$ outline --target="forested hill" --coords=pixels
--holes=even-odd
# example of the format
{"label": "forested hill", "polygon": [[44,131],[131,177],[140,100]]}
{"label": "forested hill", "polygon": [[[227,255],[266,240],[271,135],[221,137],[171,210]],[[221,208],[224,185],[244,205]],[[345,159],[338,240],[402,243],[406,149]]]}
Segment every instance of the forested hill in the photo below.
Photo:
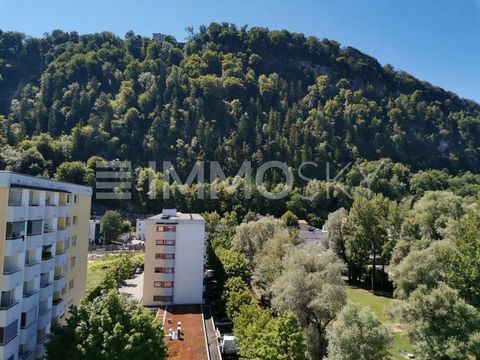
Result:
{"label": "forested hill", "polygon": [[134,161],[174,159],[178,169],[190,170],[190,165],[199,159],[220,161],[226,171],[235,174],[244,159],[260,162],[273,159],[283,161],[295,168],[303,161],[332,162],[340,166],[348,161],[387,158],[408,165],[411,169],[444,168],[453,173],[480,170],[480,106],[388,66],[382,66],[373,58],[351,47],[343,47],[336,42],[295,33],[214,23],[191,33],[185,43],[179,43],[172,37],[156,40],[129,32],[123,39],[109,32],[85,35],[55,31],[40,38],[32,38],[20,33],[0,32],[0,167],[36,174],[52,174],[60,163],[74,159],[85,161],[96,154],[108,159],[128,159]]}

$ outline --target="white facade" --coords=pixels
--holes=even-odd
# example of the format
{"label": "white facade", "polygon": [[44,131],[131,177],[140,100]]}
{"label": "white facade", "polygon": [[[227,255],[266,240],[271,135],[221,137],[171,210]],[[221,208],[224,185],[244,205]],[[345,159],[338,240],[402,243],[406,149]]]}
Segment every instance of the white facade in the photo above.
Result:
{"label": "white facade", "polygon": [[90,219],[89,226],[89,243],[91,244],[95,243],[97,233],[97,229],[100,224],[100,220],[92,219]]}
{"label": "white facade", "polygon": [[[72,269],[81,272],[85,282],[86,276],[78,265],[82,262],[81,255],[85,252],[84,262],[86,271],[86,250],[80,245],[84,234],[82,228],[86,227],[90,208],[91,188],[64,183],[8,172],[0,171],[0,340],[0,360],[41,359],[45,353],[43,342],[50,332],[52,321],[60,321],[68,311],[69,305],[77,305],[84,288],[81,281]],[[75,277],[76,284],[71,280]],[[68,259],[74,259],[72,264]]]}
{"label": "white facade", "polygon": [[172,209],[168,209],[157,215],[146,220],[145,262],[143,304],[147,306],[159,306],[173,304],[203,304],[203,285],[205,265],[205,220],[198,214],[184,214]]}
{"label": "white facade", "polygon": [[137,219],[136,222],[136,238],[139,240],[145,240],[146,236],[146,220],[144,219]]}

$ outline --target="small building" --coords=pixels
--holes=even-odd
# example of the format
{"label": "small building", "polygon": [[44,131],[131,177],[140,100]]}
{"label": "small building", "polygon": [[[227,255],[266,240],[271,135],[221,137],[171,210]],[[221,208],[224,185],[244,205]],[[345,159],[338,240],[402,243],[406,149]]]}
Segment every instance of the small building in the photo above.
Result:
{"label": "small building", "polygon": [[146,220],[144,219],[137,219],[136,222],[136,239],[139,240],[143,240],[144,242],[146,235]]}
{"label": "small building", "polygon": [[321,244],[326,237],[328,232],[323,226],[322,229],[314,228],[313,226],[309,225],[307,221],[303,220],[299,220],[299,238],[304,240],[307,244]]}
{"label": "small building", "polygon": [[89,226],[90,226],[89,231],[89,243],[92,244],[98,244],[100,240],[100,220],[96,219],[90,219]]}
{"label": "small building", "polygon": [[144,274],[143,305],[157,307],[166,305],[203,304],[203,285],[205,265],[205,251],[206,247],[205,236],[205,220],[200,214],[180,213],[175,209],[164,209],[162,213],[146,219],[145,261]]}

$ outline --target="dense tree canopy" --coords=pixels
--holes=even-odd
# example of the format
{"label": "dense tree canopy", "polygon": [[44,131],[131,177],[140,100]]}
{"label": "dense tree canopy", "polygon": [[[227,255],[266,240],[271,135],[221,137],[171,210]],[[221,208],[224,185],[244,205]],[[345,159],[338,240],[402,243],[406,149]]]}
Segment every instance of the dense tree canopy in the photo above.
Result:
{"label": "dense tree canopy", "polygon": [[[455,172],[480,169],[479,143],[480,109],[478,105],[415,78],[388,65],[382,67],[375,59],[351,47],[343,47],[334,41],[286,31],[212,23],[191,34],[184,44],[169,36],[160,40],[128,33],[123,39],[109,32],[82,35],[56,30],[40,38],[32,38],[20,33],[0,31],[0,83],[1,149],[12,147],[24,166],[7,159],[3,164],[32,173],[54,173],[55,166],[64,161],[85,160],[94,155],[138,161],[171,159],[184,174],[198,159],[220,160],[231,176],[247,157],[257,163],[274,159],[288,162],[295,170],[302,161],[327,162],[343,167],[349,161],[389,159],[416,169],[437,168]],[[375,184],[385,190],[400,187],[409,168],[398,166],[386,172],[396,176],[389,182]],[[426,182],[434,182],[437,189],[442,189],[448,177],[436,178],[420,176],[413,182],[420,193]],[[51,136],[50,146],[44,146],[41,136]]]}

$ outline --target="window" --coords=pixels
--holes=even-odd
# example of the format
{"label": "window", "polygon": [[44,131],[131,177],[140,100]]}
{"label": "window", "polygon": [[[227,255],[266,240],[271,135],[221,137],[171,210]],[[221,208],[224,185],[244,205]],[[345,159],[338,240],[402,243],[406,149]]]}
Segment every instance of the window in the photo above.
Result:
{"label": "window", "polygon": [[78,204],[78,199],[79,201],[78,195],[74,195],[73,199],[73,203],[76,204]]}
{"label": "window", "polygon": [[170,267],[156,267],[155,269],[155,273],[174,273],[174,268]]}
{"label": "window", "polygon": [[69,288],[70,290],[74,288],[74,279],[73,279],[69,281]]}
{"label": "window", "polygon": [[155,254],[155,259],[163,259],[168,260],[175,259],[175,254],[158,253]]}
{"label": "window", "polygon": [[156,245],[170,246],[174,246],[175,244],[175,240],[156,240]]}
{"label": "window", "polygon": [[43,230],[43,220],[35,220],[33,221],[28,221],[27,224],[27,235],[29,236],[33,236],[42,234]]}
{"label": "window", "polygon": [[169,302],[173,301],[173,296],[166,296],[156,295],[158,296],[153,296],[153,301],[158,302]]}
{"label": "window", "polygon": [[77,216],[73,216],[73,219],[72,224],[75,225],[77,224]]}
{"label": "window", "polygon": [[70,226],[70,217],[66,217],[65,224],[66,226]]}
{"label": "window", "polygon": [[156,231],[159,232],[175,232],[176,230],[176,226],[170,226],[160,225],[162,226],[157,226]]}
{"label": "window", "polygon": [[76,247],[77,243],[77,236],[72,236],[71,239],[71,245],[72,247]]}
{"label": "window", "polygon": [[74,268],[76,263],[76,257],[71,257],[70,262],[70,268]]}
{"label": "window", "polygon": [[8,309],[9,308],[13,305],[15,304],[15,291],[13,288],[12,290],[6,291],[2,291],[1,293],[1,297],[0,308],[4,309]]}
{"label": "window", "polygon": [[172,288],[174,286],[174,282],[172,281],[155,281],[154,283],[154,287],[167,288]]}
{"label": "window", "polygon": [[64,288],[62,288],[61,294],[64,295],[67,293],[67,290],[65,286]]}
{"label": "window", "polygon": [[17,336],[18,320],[19,319],[17,319],[5,327],[0,327],[0,345],[4,345],[8,343]]}
{"label": "window", "polygon": [[25,223],[23,222],[7,222],[7,226],[6,237],[7,240],[12,239],[16,239],[21,237],[25,230]]}
{"label": "window", "polygon": [[35,307],[30,310],[30,311],[21,313],[21,328],[26,328],[30,326],[36,320],[36,316],[37,308]]}
{"label": "window", "polygon": [[70,194],[67,194],[66,197],[66,204],[70,204],[71,198]]}

